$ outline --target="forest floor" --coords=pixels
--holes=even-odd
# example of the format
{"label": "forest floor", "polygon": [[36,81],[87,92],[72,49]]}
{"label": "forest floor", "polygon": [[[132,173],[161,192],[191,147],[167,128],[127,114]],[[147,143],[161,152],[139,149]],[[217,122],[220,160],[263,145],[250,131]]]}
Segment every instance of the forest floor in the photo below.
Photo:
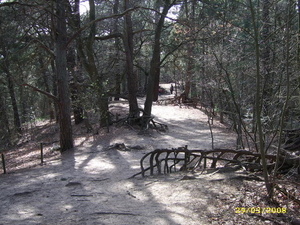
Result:
{"label": "forest floor", "polygon": [[[29,126],[25,130],[28,134],[16,149],[5,154],[7,169],[7,174],[0,174],[0,224],[16,224],[20,225],[39,224],[79,225],[90,224],[136,225],[141,224],[153,225],[234,224],[289,224],[291,219],[299,217],[299,206],[293,204],[291,200],[286,199],[286,205],[275,205],[268,202],[265,197],[266,193],[263,182],[245,178],[248,172],[241,170],[222,173],[206,171],[192,173],[182,172],[175,172],[168,175],[160,175],[129,178],[140,171],[140,159],[147,153],[158,148],[176,148],[188,145],[188,149],[211,149],[211,136],[206,115],[198,109],[167,105],[153,104],[153,113],[155,120],[168,125],[168,131],[160,134],[154,130],[141,134],[136,130],[126,127],[111,126],[108,134],[106,128],[100,128],[97,135],[86,134],[83,124],[74,126],[75,148],[61,155],[56,149],[58,138],[57,124],[43,121]],[[213,126],[214,146],[221,148],[235,148],[235,134],[215,120]],[[273,213],[265,211],[261,213],[239,213],[238,207],[249,209],[253,207],[264,209],[268,207],[277,208],[289,206],[286,213]],[[122,114],[128,112],[128,104],[125,100],[110,104],[110,112]],[[127,146],[138,146],[138,148],[126,151],[111,147],[118,143],[123,143]],[[44,142],[44,164],[40,164],[39,142]],[[299,192],[299,186],[294,189]],[[160,96],[164,98],[171,96]]]}

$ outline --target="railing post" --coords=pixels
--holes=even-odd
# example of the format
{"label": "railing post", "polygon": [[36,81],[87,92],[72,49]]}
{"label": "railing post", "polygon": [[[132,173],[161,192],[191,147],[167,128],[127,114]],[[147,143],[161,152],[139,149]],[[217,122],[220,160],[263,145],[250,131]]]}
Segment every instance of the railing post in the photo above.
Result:
{"label": "railing post", "polygon": [[2,160],[3,170],[4,174],[6,174],[6,171],[5,160],[3,152],[1,155]]}
{"label": "railing post", "polygon": [[41,164],[43,164],[43,143],[40,143],[41,153]]}

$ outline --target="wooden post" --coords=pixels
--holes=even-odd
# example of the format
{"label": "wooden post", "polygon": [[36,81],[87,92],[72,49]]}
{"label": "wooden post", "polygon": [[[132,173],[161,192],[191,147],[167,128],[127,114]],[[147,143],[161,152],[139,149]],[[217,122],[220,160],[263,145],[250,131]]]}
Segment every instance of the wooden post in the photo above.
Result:
{"label": "wooden post", "polygon": [[4,174],[6,174],[5,160],[3,152],[1,155],[3,168]]}
{"label": "wooden post", "polygon": [[[106,119],[107,133],[109,133],[110,132],[109,127],[109,118]],[[109,115],[108,114],[108,116],[109,116]]]}
{"label": "wooden post", "polygon": [[187,165],[189,161],[189,157],[190,153],[188,151],[188,145],[185,145],[184,150],[185,150],[184,155],[184,163],[183,168],[185,172],[187,169]]}
{"label": "wooden post", "polygon": [[41,164],[43,164],[43,143],[40,143],[41,151]]}

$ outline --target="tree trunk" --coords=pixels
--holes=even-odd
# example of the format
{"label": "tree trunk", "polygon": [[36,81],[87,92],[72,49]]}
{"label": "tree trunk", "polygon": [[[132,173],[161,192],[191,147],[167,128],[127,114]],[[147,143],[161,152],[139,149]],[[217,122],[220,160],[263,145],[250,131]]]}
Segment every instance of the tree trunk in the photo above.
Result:
{"label": "tree trunk", "polygon": [[70,90],[71,94],[72,106],[75,124],[79,124],[84,120],[83,115],[83,109],[80,97],[81,93],[80,92],[80,80],[78,74],[79,69],[78,71],[79,66],[76,59],[77,59],[77,55],[75,50],[73,47],[69,47],[67,58],[68,70],[71,74]]}
{"label": "tree trunk", "polygon": [[[104,90],[102,78],[99,74],[97,69],[94,51],[94,44],[96,32],[96,23],[93,23],[90,27],[89,35],[84,46],[80,34],[77,38],[77,50],[82,64],[89,75],[91,80],[95,85],[95,90],[97,94],[97,99],[98,105],[100,112],[100,118],[99,120],[100,126],[106,126],[110,119],[109,113],[108,102],[108,97]],[[89,20],[94,22],[95,18],[95,4],[94,0],[89,0],[90,11],[89,12]],[[76,29],[80,29],[80,15],[78,14],[74,16]],[[75,4],[78,9],[79,6],[79,2],[76,0]]]}
{"label": "tree trunk", "polygon": [[[55,62],[55,60],[51,61],[51,68],[52,72],[54,75],[53,77],[51,86],[53,93],[54,96],[58,96],[57,89],[57,72]],[[57,102],[53,102],[55,112],[55,116],[54,116],[57,123],[59,122],[59,111]]]}
{"label": "tree trunk", "polygon": [[[279,122],[279,136],[278,140],[282,140],[283,134],[284,124],[286,120],[286,113],[287,115],[289,101],[291,96],[290,97],[291,92],[290,89],[291,84],[290,80],[291,56],[291,28],[291,24],[292,18],[291,13],[293,5],[292,0],[288,0],[288,11],[286,19],[286,35],[285,39],[286,43],[286,55],[285,53],[286,60],[285,64],[286,70],[285,68],[286,74],[286,94],[285,101],[283,105]],[[282,142],[279,142],[278,145],[276,156],[276,161],[274,169],[274,174],[273,178],[274,178],[273,182],[275,185],[275,178],[277,177],[277,173],[280,166],[281,167],[280,157],[282,152],[281,149]]]}
{"label": "tree trunk", "polygon": [[[53,100],[51,98],[47,98],[46,100],[47,108],[47,114],[49,115],[50,121],[54,120],[55,119],[53,105]],[[43,80],[45,87],[46,92],[51,93],[49,84],[50,82],[49,74],[48,72],[44,72],[43,75]],[[42,72],[44,65],[44,63],[42,57],[39,58],[40,68]]]}
{"label": "tree trunk", "polygon": [[155,96],[157,92],[158,94],[158,89],[160,70],[160,56],[161,52],[160,45],[160,40],[165,18],[169,10],[172,6],[170,2],[170,0],[166,0],[164,6],[162,13],[158,22],[155,30],[155,34],[153,50],[152,58],[150,64],[150,73],[148,77],[148,83],[146,93],[146,97],[144,109],[144,116],[151,116],[152,107],[152,103],[156,98]]}
{"label": "tree trunk", "polygon": [[14,84],[12,79],[12,75],[10,73],[8,69],[6,70],[5,70],[7,78],[8,87],[11,100],[13,110],[14,118],[14,123],[15,129],[19,132],[21,132],[21,123],[19,115],[18,107],[15,95]]}
{"label": "tree trunk", "polygon": [[260,53],[259,42],[260,44],[259,37],[258,26],[257,24],[255,10],[253,5],[252,0],[249,0],[249,2],[251,13],[252,25],[253,23],[254,39],[255,52],[256,62],[256,83],[255,104],[255,110],[254,108],[258,135],[258,141],[259,151],[261,155],[261,159],[263,168],[263,175],[269,199],[270,198],[271,198],[273,194],[273,189],[272,185],[269,180],[269,177],[267,168],[267,164],[265,156],[265,143],[262,125],[261,118],[262,112],[262,108],[261,99],[262,101],[261,93],[262,95],[261,86],[261,82],[260,61]]}
{"label": "tree trunk", "polygon": [[[156,75],[155,73],[153,86],[153,102],[158,100],[159,90],[160,73],[160,69],[159,69],[155,71]],[[161,3],[161,1],[157,0],[155,3],[155,7],[154,5],[155,10],[160,11]],[[159,14],[156,14],[155,17],[155,24],[158,24],[161,17]],[[157,56],[157,62],[160,62],[161,59],[160,52]],[[159,45],[160,47],[160,42]]]}
{"label": "tree trunk", "polygon": [[[56,1],[52,1],[54,2],[51,2],[51,13],[50,11],[51,17],[50,15],[51,23],[51,28],[52,32],[50,36],[51,37],[50,41],[50,45],[53,46],[54,46],[53,51],[54,52],[55,51],[55,47],[57,40],[56,41],[57,27],[56,29],[57,24],[55,8],[56,3],[57,5]],[[58,96],[57,89],[57,75],[55,57],[51,58],[50,64],[52,75],[53,76],[48,78],[52,81],[50,81],[49,87],[54,96]],[[57,100],[52,102],[54,111],[54,118],[57,124],[58,122],[59,124],[59,111],[58,104]]]}
{"label": "tree trunk", "polygon": [[[81,103],[80,98],[78,95],[80,95],[78,88],[78,80],[77,73],[78,69],[80,66],[78,61],[76,65],[76,57],[79,57],[80,60],[80,54],[75,52],[77,51],[75,49],[73,50],[72,48],[72,54],[70,58],[70,61],[71,59],[73,65],[70,65],[72,73],[73,73],[73,82],[71,83],[72,103],[73,108],[74,120],[75,124],[78,124],[84,121],[84,108]],[[74,4],[73,15],[73,21],[75,30],[78,30],[80,27],[80,0],[75,0]],[[77,41],[77,46],[76,47],[78,52],[78,46],[83,46],[78,44],[81,41]],[[74,68],[77,67],[77,69]]]}
{"label": "tree trunk", "polygon": [[56,59],[55,57],[57,76],[58,98],[59,115],[60,135],[60,143],[61,151],[64,151],[73,148],[73,141],[71,119],[71,111],[69,93],[67,66],[66,46],[67,40],[66,17],[66,12],[65,10],[66,4],[64,0],[57,0],[57,29],[56,52]]}
{"label": "tree trunk", "polygon": [[192,83],[192,79],[194,71],[195,64],[194,57],[195,40],[193,40],[194,31],[195,27],[195,9],[196,1],[194,0],[191,3],[191,9],[189,9],[189,6],[187,1],[186,0],[184,4],[185,6],[185,11],[186,17],[189,22],[190,26],[189,25],[187,36],[190,40],[187,44],[187,65],[185,81],[185,86],[184,93],[188,98],[191,92]]}
{"label": "tree trunk", "polygon": [[1,93],[0,100],[0,112],[1,110],[0,117],[0,124],[1,128],[0,133],[1,136],[0,143],[1,150],[3,150],[11,144],[10,141],[10,134],[9,121],[7,115],[6,108],[7,108],[4,102],[2,95],[4,93]]}
{"label": "tree trunk", "polygon": [[[125,21],[124,38],[123,36],[125,51],[126,57],[127,79],[128,94],[129,106],[129,112],[138,117],[139,115],[137,99],[136,92],[137,94],[137,77],[135,73],[134,74],[133,63],[133,30],[132,26],[131,13],[127,13],[125,16]],[[128,0],[124,0],[124,4],[125,8],[126,11],[129,7],[129,2]]]}
{"label": "tree trunk", "polygon": [[266,99],[262,99],[264,104],[263,107],[263,112],[262,112],[264,116],[268,116],[272,113],[270,108],[272,104],[267,98],[269,98],[273,96],[272,74],[271,73],[272,69],[271,62],[271,56],[270,35],[271,37],[270,30],[270,4],[270,0],[262,0],[262,20],[263,24],[261,36],[261,42],[262,40],[261,49],[261,58],[262,74],[263,78],[262,82],[264,84],[262,88],[263,94],[262,96]]}
{"label": "tree trunk", "polygon": [[187,68],[185,80],[184,93],[186,97],[189,97],[191,89],[191,81],[193,73],[194,65],[192,57],[192,46],[189,42],[187,52]]}
{"label": "tree trunk", "polygon": [[[297,61],[298,77],[298,83],[300,83],[300,0],[297,1],[297,7],[298,19],[297,23],[298,21],[297,27],[298,25],[297,30]],[[300,86],[298,86],[298,95],[300,95]],[[300,105],[300,99],[299,97],[299,101],[298,105]]]}
{"label": "tree trunk", "polygon": [[[115,41],[115,45],[116,51],[115,56],[115,60],[117,60],[117,62],[115,72],[116,70],[115,79],[115,95],[114,100],[119,100],[119,97],[121,93],[122,74],[121,71],[119,62],[121,61],[120,56],[121,52],[120,47],[120,42],[119,37],[116,37],[114,41]],[[113,8],[113,12],[115,15],[118,14],[119,4],[119,0],[115,0],[114,3]],[[114,21],[113,33],[118,33],[118,24],[119,18],[115,18]]]}

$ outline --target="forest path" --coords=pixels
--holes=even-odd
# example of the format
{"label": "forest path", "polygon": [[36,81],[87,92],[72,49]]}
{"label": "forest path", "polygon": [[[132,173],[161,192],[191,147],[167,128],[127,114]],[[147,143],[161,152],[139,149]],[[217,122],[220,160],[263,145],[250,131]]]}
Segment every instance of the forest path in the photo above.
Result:
{"label": "forest path", "polygon": [[[235,207],[245,207],[251,203],[247,203],[245,193],[253,197],[255,192],[246,187],[251,184],[240,180],[235,180],[227,174],[213,173],[188,175],[182,172],[143,178],[139,177],[128,179],[132,175],[140,171],[139,162],[143,155],[157,148],[175,148],[187,145],[189,149],[211,149],[211,139],[206,115],[198,109],[179,108],[178,106],[165,106],[153,104],[153,113],[156,120],[169,126],[169,132],[160,134],[155,131],[151,132],[147,135],[137,135],[137,131],[125,127],[119,128],[112,126],[109,133],[101,133],[93,138],[76,140],[76,148],[64,154],[61,158],[47,162],[46,165],[24,170],[19,172],[4,175],[0,175],[0,224],[16,224],[20,225],[37,224],[57,224],[72,225],[97,224],[114,225],[125,224],[130,225],[147,224],[151,225],[202,224],[267,224],[271,221],[252,216],[235,213]],[[216,122],[213,128],[214,134],[215,146],[224,148],[234,146],[235,136],[224,127]],[[141,150],[122,151],[107,148],[116,143],[123,143],[127,146],[143,146]],[[119,111],[127,105],[123,101],[112,105],[111,110]],[[263,182],[254,184],[263,187]]]}

